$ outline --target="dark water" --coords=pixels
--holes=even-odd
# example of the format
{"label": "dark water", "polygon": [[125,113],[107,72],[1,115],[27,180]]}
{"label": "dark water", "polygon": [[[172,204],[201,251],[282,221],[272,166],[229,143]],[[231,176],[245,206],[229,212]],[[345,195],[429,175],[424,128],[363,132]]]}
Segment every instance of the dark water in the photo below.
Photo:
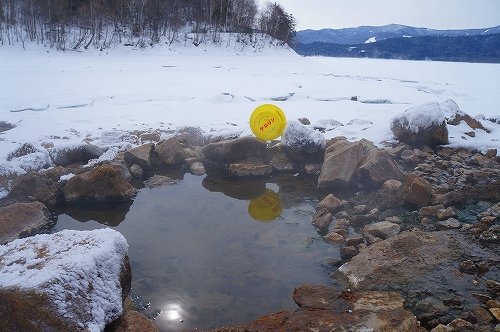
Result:
{"label": "dark water", "polygon": [[[187,175],[177,185],[155,189],[142,189],[132,204],[123,204],[112,208],[106,207],[68,211],[58,219],[56,230],[73,229],[84,230],[108,227],[118,230],[126,237],[130,246],[129,252],[133,273],[132,289],[152,305],[144,312],[151,315],[155,310],[163,312],[155,320],[161,331],[172,331],[202,329],[250,321],[262,315],[287,308],[296,309],[291,296],[294,288],[303,283],[332,284],[328,271],[322,266],[329,257],[339,258],[338,249],[334,246],[324,243],[310,224],[311,218],[318,200],[313,181],[296,178],[286,180],[277,178],[270,183],[260,182],[256,180],[231,182],[215,178],[203,178]],[[270,197],[278,198],[279,202],[271,202],[273,211],[262,211]],[[266,192],[266,188],[276,193],[260,201],[254,200]],[[250,199],[257,208],[253,208],[252,215],[265,221],[258,221],[249,214]],[[273,214],[281,215],[270,223]]]}

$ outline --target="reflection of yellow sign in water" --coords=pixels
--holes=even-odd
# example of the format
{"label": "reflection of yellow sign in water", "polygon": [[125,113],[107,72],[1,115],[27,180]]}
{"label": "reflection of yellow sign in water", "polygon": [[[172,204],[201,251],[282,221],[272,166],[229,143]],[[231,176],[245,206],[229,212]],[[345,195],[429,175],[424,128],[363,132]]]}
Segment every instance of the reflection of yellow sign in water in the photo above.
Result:
{"label": "reflection of yellow sign in water", "polygon": [[278,107],[274,105],[270,104],[265,104],[256,108],[253,112],[250,118],[250,126],[252,131],[257,138],[267,141],[270,141],[275,139],[282,135],[286,125],[286,118],[284,112]]}
{"label": "reflection of yellow sign in water", "polygon": [[282,206],[281,201],[278,195],[273,191],[267,188],[266,191],[263,195],[251,200],[248,207],[248,211],[251,217],[260,222],[269,222],[273,221],[281,215],[282,211]]}

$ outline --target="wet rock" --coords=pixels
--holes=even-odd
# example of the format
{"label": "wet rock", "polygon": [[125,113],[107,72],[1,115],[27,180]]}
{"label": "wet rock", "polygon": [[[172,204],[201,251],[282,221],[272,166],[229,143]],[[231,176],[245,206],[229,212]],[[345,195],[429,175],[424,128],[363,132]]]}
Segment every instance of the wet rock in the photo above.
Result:
{"label": "wet rock", "polygon": [[438,221],[436,225],[437,229],[441,230],[454,229],[458,229],[462,227],[461,223],[456,219],[454,218],[450,218],[446,220],[442,220]]}
{"label": "wet rock", "polygon": [[23,236],[32,234],[49,224],[49,212],[45,205],[39,202],[34,202],[30,203],[17,203],[4,207],[0,207],[0,244],[8,242]]}
{"label": "wet rock", "polygon": [[82,145],[60,149],[56,148],[49,149],[49,152],[54,164],[61,166],[66,166],[70,164],[77,163],[86,163],[90,160],[99,158],[105,151],[97,146],[90,144]]}
{"label": "wet rock", "polygon": [[464,201],[466,197],[462,191],[456,190],[454,190],[444,194],[435,194],[431,196],[431,204],[440,204],[446,206],[455,205],[460,203]]}
{"label": "wet rock", "polygon": [[329,233],[323,237],[326,242],[333,244],[339,244],[344,242],[344,237],[341,235],[335,232],[331,232]]}
{"label": "wet rock", "polygon": [[319,175],[321,171],[322,163],[306,163],[304,166],[304,171],[308,174]]}
{"label": "wet rock", "polygon": [[420,321],[428,322],[433,319],[438,318],[443,315],[447,314],[448,308],[440,300],[433,297],[426,297],[416,303],[412,311]]}
{"label": "wet rock", "polygon": [[155,175],[145,181],[144,182],[145,187],[152,189],[161,187],[166,186],[170,186],[174,185],[178,183],[178,181],[174,180],[169,177],[160,175]]}
{"label": "wet rock", "polygon": [[459,259],[467,255],[483,255],[485,260],[492,256],[492,252],[469,243],[463,235],[455,231],[423,232],[419,230],[402,232],[396,236],[376,243],[363,250],[349,262],[343,265],[339,270],[347,276],[353,286],[361,289],[388,288],[394,290],[398,290],[409,285],[415,285],[412,287],[424,287],[432,282],[441,287],[448,294],[448,289],[453,288],[459,277],[453,274],[453,268]]}
{"label": "wet rock", "polygon": [[399,207],[404,203],[401,197],[400,191],[402,184],[400,181],[391,179],[384,182],[382,186],[374,195],[372,201],[375,205],[375,206],[381,210],[384,210]]}
{"label": "wet rock", "polygon": [[490,308],[500,308],[500,300],[488,300],[486,303],[486,305]]}
{"label": "wet rock", "polygon": [[353,223],[362,223],[372,221],[378,219],[379,214],[379,210],[376,208],[375,208],[371,210],[367,214],[355,215],[352,216],[351,219]]}
{"label": "wet rock", "polygon": [[76,175],[69,179],[64,187],[64,197],[67,203],[105,202],[116,201],[126,201],[131,200],[136,196],[136,191],[132,185],[128,182],[120,166],[109,164],[105,164],[95,167],[94,169]]}
{"label": "wet rock", "polygon": [[356,215],[360,215],[365,213],[368,212],[368,207],[365,205],[357,205],[353,207],[353,213]]}
{"label": "wet rock", "polygon": [[151,161],[151,155],[154,147],[154,143],[149,143],[130,149],[124,153],[124,160],[130,165],[136,164],[146,171],[151,169],[152,164]]}
{"label": "wet rock", "polygon": [[385,239],[396,236],[400,232],[401,228],[398,224],[393,223],[385,221],[380,222],[368,225],[363,228],[363,234],[369,234],[378,238]]}
{"label": "wet rock", "polygon": [[380,187],[386,180],[399,180],[403,178],[403,174],[398,165],[386,151],[377,151],[377,152],[370,154],[359,166],[356,172],[358,178],[358,182],[362,183],[366,186]]}
{"label": "wet rock", "polygon": [[154,325],[153,321],[137,311],[129,310],[122,315],[114,322],[110,328],[110,332],[159,332],[159,329]]}
{"label": "wet rock", "polygon": [[21,176],[15,181],[11,190],[7,196],[2,201],[2,206],[4,206],[18,202],[26,202],[37,201],[41,202],[50,208],[54,207],[60,204],[64,199],[62,191],[64,184],[59,181],[61,176],[70,172],[61,167],[56,167],[41,173],[29,173]]}
{"label": "wet rock", "polygon": [[444,145],[449,143],[448,132],[446,125],[446,120],[439,104],[435,102],[431,102],[408,109],[403,113],[396,116],[392,121],[391,126],[391,130],[396,138],[400,141],[415,146],[427,145],[433,147],[440,145]]}
{"label": "wet rock", "polygon": [[199,176],[201,176],[205,174],[206,173],[205,169],[203,165],[203,163],[199,162],[195,162],[190,166],[190,170],[192,174]]}
{"label": "wet rock", "polygon": [[413,315],[404,308],[404,300],[399,294],[388,292],[343,292],[327,286],[313,285],[303,285],[296,288],[293,295],[294,300],[300,308],[294,312],[282,311],[275,314],[265,316],[251,323],[233,327],[217,329],[212,331],[239,332],[248,331],[263,332],[286,331],[336,331],[357,332],[361,330],[380,331],[408,331],[421,332],[426,330],[421,328]]}
{"label": "wet rock", "polygon": [[346,261],[351,259],[357,255],[358,255],[359,251],[356,247],[352,246],[347,246],[340,249],[340,255],[343,261]]}
{"label": "wet rock", "polygon": [[136,164],[134,164],[130,166],[129,171],[132,176],[137,179],[142,179],[144,174],[143,169],[138,165]]}
{"label": "wet rock", "polygon": [[459,269],[462,273],[471,274],[473,275],[476,274],[477,270],[476,264],[471,260],[466,260],[459,263]]}
{"label": "wet rock", "polygon": [[491,279],[486,281],[486,286],[489,293],[496,298],[500,296],[500,282]]}
{"label": "wet rock", "polygon": [[396,192],[401,189],[402,185],[402,182],[398,180],[390,179],[386,181],[385,181],[382,186],[381,189],[384,190],[388,190],[394,192]]}
{"label": "wet rock", "polygon": [[445,208],[439,209],[436,213],[436,214],[439,220],[444,220],[455,217],[457,216],[456,211],[451,207],[447,207],[449,208]]}
{"label": "wet rock", "polygon": [[489,308],[489,310],[494,317],[495,317],[496,321],[500,321],[500,308],[496,308],[496,307],[494,308]]}
{"label": "wet rock", "polygon": [[281,141],[282,145],[289,151],[297,152],[314,153],[323,151],[325,147],[325,140],[323,136],[319,133],[310,128],[305,126],[299,122],[293,120],[288,122],[287,126],[283,134]]}
{"label": "wet rock", "polygon": [[271,174],[274,170],[272,166],[267,164],[259,163],[255,163],[246,162],[242,163],[235,163],[229,165],[229,172],[231,175],[243,177],[248,176],[262,176]]}
{"label": "wet rock", "polygon": [[371,153],[377,151],[376,147],[370,142],[366,140],[362,140],[358,142],[349,142],[344,139],[338,139],[326,148],[324,160],[318,182],[318,189],[339,188],[347,187],[352,184],[352,182],[356,170],[362,161]]}
{"label": "wet rock", "polygon": [[110,229],[102,229],[93,231],[64,231],[54,234],[46,234],[14,241],[0,247],[0,290],[0,325],[4,331],[40,331],[43,326],[43,331],[102,331],[107,324],[115,320],[121,314],[124,300],[130,289],[131,275],[129,262],[127,256],[128,245],[124,237],[119,233]]}
{"label": "wet rock", "polygon": [[316,207],[317,210],[323,209],[327,209],[329,212],[333,213],[340,209],[343,205],[342,201],[340,200],[332,194],[328,194]]}
{"label": "wet rock", "polygon": [[414,205],[418,207],[423,207],[428,205],[430,201],[432,190],[431,186],[426,180],[415,175],[408,175],[405,180],[401,189],[401,193],[403,200]]}
{"label": "wet rock", "polygon": [[437,217],[437,212],[440,210],[445,209],[444,205],[440,204],[439,205],[425,206],[420,208],[418,212],[419,217]]}
{"label": "wet rock", "polygon": [[126,201],[124,202],[92,203],[91,205],[86,204],[82,205],[74,205],[66,208],[65,213],[72,218],[82,223],[92,221],[111,227],[115,227],[125,220],[125,218],[129,211],[133,201]]}
{"label": "wet rock", "polygon": [[185,151],[183,146],[177,139],[173,138],[169,138],[158,143],[154,150],[155,154],[162,163],[168,166],[173,166],[179,164],[185,160],[188,156]]}
{"label": "wet rock", "polygon": [[317,228],[319,232],[323,232],[327,231],[329,226],[332,221],[333,217],[331,213],[326,209],[320,209],[315,213],[313,217],[312,224],[315,228]]}
{"label": "wet rock", "polygon": [[348,237],[350,238],[346,238],[345,241],[346,246],[356,246],[360,244],[364,243],[364,238],[362,237]]}
{"label": "wet rock", "polygon": [[487,231],[484,232],[483,231],[479,237],[480,242],[485,244],[492,243],[498,243],[499,241],[499,237],[495,234],[491,232]]}

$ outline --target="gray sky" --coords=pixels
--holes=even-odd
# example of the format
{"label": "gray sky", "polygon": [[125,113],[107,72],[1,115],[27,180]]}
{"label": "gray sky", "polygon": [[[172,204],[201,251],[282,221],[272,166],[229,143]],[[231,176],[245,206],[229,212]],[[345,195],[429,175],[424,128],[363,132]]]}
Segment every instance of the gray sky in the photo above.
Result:
{"label": "gray sky", "polygon": [[[273,0],[283,5],[286,10],[294,15],[298,21],[298,30],[311,29],[355,27],[362,25],[383,25],[394,23],[427,28],[442,29],[482,28],[500,25],[500,0]],[[261,5],[267,0],[258,0]]]}

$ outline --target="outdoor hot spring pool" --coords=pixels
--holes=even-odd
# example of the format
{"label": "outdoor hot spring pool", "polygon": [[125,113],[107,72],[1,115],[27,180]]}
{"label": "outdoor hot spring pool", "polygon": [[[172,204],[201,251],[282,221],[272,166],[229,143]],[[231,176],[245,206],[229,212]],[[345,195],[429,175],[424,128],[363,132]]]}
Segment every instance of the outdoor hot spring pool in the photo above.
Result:
{"label": "outdoor hot spring pool", "polygon": [[[303,283],[331,284],[332,280],[325,265],[327,258],[339,258],[338,249],[322,240],[310,223],[319,195],[315,190],[315,180],[296,177],[279,177],[266,180],[246,180],[230,181],[219,178],[201,177],[186,174],[175,185],[140,191],[133,203],[72,209],[60,215],[53,231],[66,229],[87,230],[110,227],[122,233],[130,244],[129,253],[133,275],[132,285],[133,295],[141,297],[136,302],[148,307],[143,313],[156,318],[155,322],[161,331],[205,329],[251,321],[262,315],[285,309],[296,309],[291,296],[294,288]],[[248,205],[266,193],[264,201],[274,197],[271,211],[263,211]],[[279,214],[275,221],[259,221],[254,218],[269,219]]]}

